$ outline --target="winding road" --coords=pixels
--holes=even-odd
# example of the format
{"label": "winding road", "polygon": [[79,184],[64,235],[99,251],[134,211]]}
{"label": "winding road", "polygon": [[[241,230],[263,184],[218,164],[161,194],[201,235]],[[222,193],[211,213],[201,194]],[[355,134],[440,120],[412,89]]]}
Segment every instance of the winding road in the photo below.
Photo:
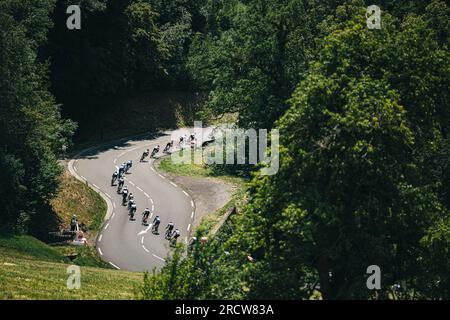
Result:
{"label": "winding road", "polygon": [[[180,129],[173,131],[168,131],[156,136],[147,135],[118,141],[87,149],[79,153],[69,163],[69,170],[71,174],[80,180],[86,182],[104,198],[108,206],[104,224],[96,240],[96,247],[101,258],[115,268],[133,271],[151,271],[154,267],[161,268],[170,250],[169,242],[164,237],[165,227],[171,220],[181,232],[180,240],[187,243],[195,213],[195,204],[188,192],[157,172],[153,166],[154,159],[147,158],[145,162],[139,162],[140,158],[145,149],[151,149],[160,144],[161,150],[157,157],[162,155],[162,151],[169,140],[174,140],[174,146],[178,141],[178,137],[194,129]],[[117,186],[111,186],[111,176],[115,168],[128,160],[133,160],[133,165],[129,173],[125,175],[125,184],[133,194],[137,205],[136,220],[130,221],[127,208],[121,204],[122,197],[117,192]],[[156,235],[151,232],[151,225],[147,226],[141,224],[142,211],[148,207],[151,211],[150,224],[154,216],[159,215],[161,219],[160,234]],[[202,138],[198,137],[197,143],[201,143]]]}

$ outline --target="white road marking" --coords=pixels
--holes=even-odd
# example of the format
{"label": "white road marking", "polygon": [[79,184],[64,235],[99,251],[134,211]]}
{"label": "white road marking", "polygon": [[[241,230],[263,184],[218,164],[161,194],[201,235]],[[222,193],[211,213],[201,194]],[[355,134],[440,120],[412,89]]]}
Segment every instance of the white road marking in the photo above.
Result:
{"label": "white road marking", "polygon": [[[146,233],[151,229],[152,225],[151,223],[145,230],[140,231],[137,235],[139,236]],[[142,236],[142,242],[143,240],[144,236],[143,238]]]}
{"label": "white road marking", "polygon": [[189,224],[187,228],[187,231],[189,231],[191,227],[191,224]]}
{"label": "white road marking", "polygon": [[187,196],[189,197],[189,194],[187,192],[183,190],[183,193]]}
{"label": "white road marking", "polygon": [[117,269],[121,270],[120,269],[118,266],[111,262],[108,263]]}
{"label": "white road marking", "polygon": [[142,237],[141,240],[141,244],[145,243],[144,242],[144,237]]}
{"label": "white road marking", "polygon": [[154,254],[152,254],[154,257],[165,262],[165,259],[162,258]]}
{"label": "white road marking", "polygon": [[103,254],[100,248],[98,248],[98,250],[100,254],[100,255],[104,255]]}
{"label": "white road marking", "polygon": [[143,190],[139,187],[136,188],[140,191],[143,192]]}
{"label": "white road marking", "polygon": [[174,187],[178,187],[175,183],[171,182],[170,182]]}
{"label": "white road marking", "polygon": [[112,213],[111,219],[114,218],[115,214],[115,212],[113,212],[113,215]]}
{"label": "white road marking", "polygon": [[113,208],[116,208],[116,205],[113,201]]}
{"label": "white road marking", "polygon": [[152,198],[150,198],[151,203],[153,204],[154,202]]}
{"label": "white road marking", "polygon": [[105,226],[104,230],[105,230],[109,227],[109,223]]}
{"label": "white road marking", "polygon": [[77,168],[75,166],[73,167],[75,172],[78,172]]}
{"label": "white road marking", "polygon": [[130,180],[129,183],[134,186],[136,185]]}
{"label": "white road marking", "polygon": [[152,171],[156,171],[155,170],[152,166],[151,169]]}
{"label": "white road marking", "polygon": [[104,234],[100,234],[99,239],[98,241],[101,242],[103,235]]}
{"label": "white road marking", "polygon": [[165,177],[160,174],[157,174],[163,179],[165,179]]}
{"label": "white road marking", "polygon": [[83,180],[87,181],[87,180],[84,176],[80,176]]}
{"label": "white road marking", "polygon": [[153,217],[154,212],[151,212],[150,219]]}
{"label": "white road marking", "polygon": [[193,210],[191,214],[191,219],[193,219],[195,212]]}
{"label": "white road marking", "polygon": [[194,203],[192,199],[191,202],[191,206],[194,207]]}
{"label": "white road marking", "polygon": [[92,184],[96,189],[100,189],[97,185],[93,184]]}
{"label": "white road marking", "polygon": [[104,194],[109,198],[112,199],[111,196],[107,193]]}
{"label": "white road marking", "polygon": [[150,197],[145,191],[144,194],[147,198],[151,198]]}
{"label": "white road marking", "polygon": [[142,246],[144,250],[148,253],[150,252],[144,245]]}
{"label": "white road marking", "polygon": [[113,162],[114,162],[115,165],[117,162],[117,158],[115,158]]}
{"label": "white road marking", "polygon": [[152,205],[152,207],[151,211],[154,211],[154,205]]}

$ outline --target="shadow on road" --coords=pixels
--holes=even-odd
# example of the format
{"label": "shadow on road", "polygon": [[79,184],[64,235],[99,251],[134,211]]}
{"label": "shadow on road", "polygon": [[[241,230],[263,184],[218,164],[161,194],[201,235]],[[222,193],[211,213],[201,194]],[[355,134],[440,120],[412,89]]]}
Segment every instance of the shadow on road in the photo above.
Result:
{"label": "shadow on road", "polygon": [[84,151],[81,151],[81,154],[76,155],[72,158],[77,159],[97,159],[99,154],[105,151],[112,149],[119,150],[123,150],[130,146],[134,143],[140,141],[151,140],[165,136],[170,136],[162,131],[151,133],[146,133],[134,136],[111,141],[107,142],[104,142],[97,146],[95,146]]}

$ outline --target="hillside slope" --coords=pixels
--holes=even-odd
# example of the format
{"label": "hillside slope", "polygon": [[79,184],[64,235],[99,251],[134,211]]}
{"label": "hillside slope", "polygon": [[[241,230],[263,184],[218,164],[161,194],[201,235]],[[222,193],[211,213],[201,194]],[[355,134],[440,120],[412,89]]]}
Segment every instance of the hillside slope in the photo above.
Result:
{"label": "hillside slope", "polygon": [[0,299],[119,299],[133,299],[136,288],[142,283],[143,274],[101,268],[81,266],[81,289],[68,290],[67,285],[68,276],[67,269],[70,264],[69,260],[55,249],[32,237],[26,236],[0,236]]}

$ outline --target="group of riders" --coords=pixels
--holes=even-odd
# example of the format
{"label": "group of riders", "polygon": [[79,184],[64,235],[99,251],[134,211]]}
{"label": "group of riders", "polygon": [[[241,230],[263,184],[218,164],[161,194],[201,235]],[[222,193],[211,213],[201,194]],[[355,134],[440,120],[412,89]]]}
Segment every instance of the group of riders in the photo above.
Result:
{"label": "group of riders", "polygon": [[[181,136],[180,136],[178,144],[178,146],[182,146],[184,144],[188,143],[195,144],[196,138],[196,137],[195,133],[189,134],[189,138],[186,134]],[[155,146],[150,154],[150,149],[146,149],[143,153],[140,159],[140,162],[144,162],[146,158],[150,155],[150,159],[151,158],[155,157],[155,155],[159,153],[160,149],[159,145]],[[173,140],[169,142],[168,142],[163,150],[164,154],[170,152],[173,147],[174,142]]]}
{"label": "group of riders", "polygon": [[[128,161],[119,166],[117,170],[112,174],[111,186],[115,186],[117,180],[117,193],[122,195],[122,205],[127,207],[131,221],[135,220],[135,215],[137,211],[137,206],[133,195],[125,184],[125,174],[129,174],[133,164],[133,160],[128,160]],[[175,228],[173,222],[169,222],[165,229],[165,239],[169,240],[173,244],[175,244],[180,235],[179,229]],[[160,147],[158,144],[150,153],[148,148],[141,156],[140,162],[144,161],[146,157],[150,156],[152,158],[160,151]],[[158,215],[153,219],[152,226],[152,234],[159,234],[159,228],[161,221],[160,217]],[[188,139],[186,135],[181,136],[179,142],[180,146],[185,143],[195,141],[195,134],[191,134]],[[142,225],[148,226],[148,221],[150,214],[149,208],[146,208],[142,214]],[[169,141],[162,152],[169,152],[173,146],[173,141]]]}

